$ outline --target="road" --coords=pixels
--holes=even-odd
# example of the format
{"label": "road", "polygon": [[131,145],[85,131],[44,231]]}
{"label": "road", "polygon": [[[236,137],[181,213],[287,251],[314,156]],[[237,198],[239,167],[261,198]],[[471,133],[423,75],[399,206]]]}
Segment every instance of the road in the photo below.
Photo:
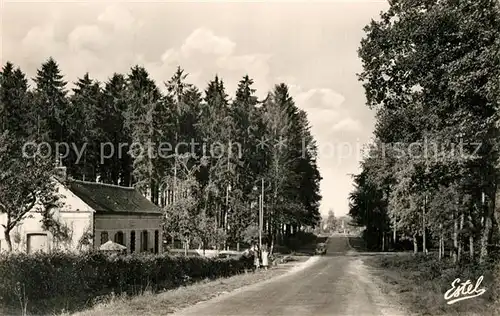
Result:
{"label": "road", "polygon": [[308,266],[299,271],[293,272],[281,277],[264,282],[190,307],[175,314],[179,316],[221,316],[225,315],[286,316],[315,316],[354,315],[358,316],[369,315],[377,316],[384,315],[390,316],[405,315],[383,295],[373,281],[372,277],[362,263],[360,254],[356,254],[349,245],[347,237],[331,237],[328,242],[328,250],[326,255],[321,257],[313,257]]}

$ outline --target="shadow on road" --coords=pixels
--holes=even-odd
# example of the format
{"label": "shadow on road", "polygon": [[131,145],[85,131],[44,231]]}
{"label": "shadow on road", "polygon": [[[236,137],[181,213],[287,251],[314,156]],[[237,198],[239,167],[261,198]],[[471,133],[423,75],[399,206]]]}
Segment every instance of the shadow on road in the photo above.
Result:
{"label": "shadow on road", "polygon": [[410,251],[384,251],[386,252],[379,251],[375,251],[367,249],[366,244],[362,238],[358,237],[351,236],[347,238],[350,246],[353,251],[350,252],[346,255],[355,257],[360,256],[368,256],[391,255],[406,255],[413,253]]}
{"label": "shadow on road", "polygon": [[365,243],[361,237],[353,236],[338,235],[336,236],[332,236],[328,239],[327,246],[327,250],[326,254],[321,255],[324,257],[338,257],[347,256],[351,257],[366,256],[375,256],[387,253],[375,252],[371,251],[366,248]]}
{"label": "shadow on road", "polygon": [[366,247],[366,243],[364,241],[361,237],[348,237],[348,240],[351,247],[357,252],[361,253],[365,252],[369,252]]}
{"label": "shadow on road", "polygon": [[316,254],[316,248],[319,243],[326,243],[328,239],[328,237],[317,237],[314,242],[310,243],[299,248],[297,251],[293,252],[294,256],[312,256]]}

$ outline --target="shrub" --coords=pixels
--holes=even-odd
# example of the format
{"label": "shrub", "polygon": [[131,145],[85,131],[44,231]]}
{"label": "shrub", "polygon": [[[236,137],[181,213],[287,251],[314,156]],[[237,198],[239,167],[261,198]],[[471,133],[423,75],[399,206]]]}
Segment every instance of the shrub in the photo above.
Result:
{"label": "shrub", "polygon": [[78,307],[79,303],[92,300],[99,296],[113,293],[118,294],[126,293],[131,295],[141,293],[149,287],[154,291],[173,288],[191,282],[210,278],[225,277],[243,272],[251,267],[251,261],[233,258],[225,259],[210,259],[203,257],[188,257],[146,254],[118,255],[107,255],[102,253],[94,252],[79,254],[57,253],[37,253],[33,254],[13,253],[0,256],[0,274],[2,278],[0,285],[0,303],[6,306],[19,307],[19,300],[18,293],[12,289],[22,287],[29,302],[28,308],[31,312],[42,313],[46,312],[45,307],[54,307],[61,303],[61,308],[74,309]]}

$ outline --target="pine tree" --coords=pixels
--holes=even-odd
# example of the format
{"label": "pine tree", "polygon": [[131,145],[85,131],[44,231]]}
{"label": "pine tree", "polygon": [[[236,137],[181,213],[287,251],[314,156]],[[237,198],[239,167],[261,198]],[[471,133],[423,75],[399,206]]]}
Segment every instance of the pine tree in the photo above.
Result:
{"label": "pine tree", "polygon": [[66,98],[67,93],[66,89],[66,85],[58,65],[53,58],[49,58],[41,67],[38,71],[34,81],[36,85],[34,93],[37,110],[37,134],[42,135],[50,142],[55,150],[55,143],[64,141],[69,129],[68,116],[68,102]]}
{"label": "pine tree", "polygon": [[256,90],[252,88],[253,80],[246,75],[239,83],[236,93],[236,97],[232,103],[229,114],[233,125],[230,143],[227,145],[230,152],[230,158],[234,165],[233,178],[230,196],[228,197],[229,205],[228,209],[229,215],[228,225],[231,227],[231,233],[234,240],[239,244],[243,233],[249,225],[253,224],[256,220],[256,215],[251,208],[249,201],[254,201],[253,188],[258,179],[253,165],[256,157],[253,155],[256,146],[254,128],[255,130],[256,108],[258,100],[255,94]]}
{"label": "pine tree", "polygon": [[187,132],[183,128],[182,116],[186,113],[187,107],[185,103],[185,95],[193,86],[185,81],[188,75],[179,66],[171,79],[165,83],[167,90],[167,100],[169,100],[171,115],[171,121],[169,124],[172,131],[169,135],[169,143],[173,145],[172,161],[171,165],[171,172],[168,172],[163,182],[167,184],[171,191],[172,195],[172,202],[175,203],[180,193],[178,188],[179,180],[178,176],[179,172],[179,159],[181,159],[180,154],[185,153],[186,149],[184,148],[180,149],[179,144],[185,139],[186,135],[183,134]]}
{"label": "pine tree", "polygon": [[299,200],[304,209],[297,219],[299,223],[313,227],[319,224],[321,217],[319,211],[319,204],[321,200],[320,189],[320,185],[321,177],[317,163],[317,148],[315,140],[311,134],[307,114],[303,111],[298,111],[297,116],[297,135],[290,144],[294,147],[294,155],[299,156],[299,161],[295,168],[300,177],[300,184],[296,190],[298,189],[298,194]]}
{"label": "pine tree", "polygon": [[99,153],[100,149],[99,142],[100,137],[98,127],[98,109],[102,106],[103,100],[99,82],[95,81],[90,78],[88,73],[87,73],[75,83],[75,87],[73,90],[73,94],[70,98],[71,105],[69,118],[72,122],[70,125],[69,133],[66,137],[68,142],[75,144],[77,148],[83,156],[79,157],[75,150],[71,150],[72,157],[70,157],[71,163],[68,167],[68,172],[75,178],[91,181],[96,181],[99,159]]}
{"label": "pine tree", "polygon": [[134,185],[146,195],[155,203],[157,203],[156,189],[160,180],[156,176],[154,169],[154,162],[158,157],[158,153],[155,145],[158,135],[154,129],[154,124],[155,110],[158,104],[161,100],[161,95],[156,85],[153,80],[149,78],[149,73],[142,67],[136,66],[131,69],[128,79],[129,106],[126,113],[127,114],[125,123],[127,128],[132,131],[132,143],[138,144],[139,148],[130,148],[130,152],[134,159],[133,167]]}
{"label": "pine tree", "polygon": [[2,70],[2,75],[0,83],[1,89],[0,101],[2,105],[0,116],[0,131],[9,130],[11,136],[15,135],[19,137],[27,137],[33,130],[33,111],[32,104],[28,90],[27,80],[24,74],[19,68],[15,69],[13,64],[8,61]]}
{"label": "pine tree", "polygon": [[128,151],[131,140],[131,132],[124,123],[125,119],[125,115],[129,103],[126,78],[123,75],[115,73],[105,84],[103,92],[103,103],[97,110],[97,127],[100,142],[103,150],[100,159],[98,173],[101,182],[115,184],[119,184],[123,186],[130,186],[132,173],[132,159]]}
{"label": "pine tree", "polygon": [[270,236],[272,246],[277,240],[280,225],[285,221],[285,214],[288,210],[292,210],[296,211],[297,207],[296,200],[288,200],[288,190],[293,188],[293,183],[297,183],[297,175],[294,171],[294,167],[297,160],[292,156],[288,142],[288,138],[292,123],[290,112],[291,100],[285,85],[276,85],[273,91],[264,106],[264,120],[267,127],[265,136],[268,145],[266,149],[269,153],[269,157],[268,166],[264,182],[269,186],[271,190],[265,193],[266,213],[268,233]]}
{"label": "pine tree", "polygon": [[231,186],[234,173],[234,163],[229,159],[227,147],[231,140],[233,127],[229,113],[229,105],[228,96],[225,90],[223,81],[216,76],[209,84],[205,91],[205,95],[202,113],[203,113],[201,122],[203,141],[208,151],[201,157],[203,166],[202,173],[207,177],[202,180],[205,202],[210,208],[206,215],[215,217],[217,227],[225,229],[227,226],[228,204],[227,200],[229,187]]}

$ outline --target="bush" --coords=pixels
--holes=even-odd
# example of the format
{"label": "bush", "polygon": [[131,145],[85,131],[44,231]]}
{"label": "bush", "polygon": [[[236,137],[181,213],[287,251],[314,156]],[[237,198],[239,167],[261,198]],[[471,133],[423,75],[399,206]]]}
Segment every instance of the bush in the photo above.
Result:
{"label": "bush", "polygon": [[186,257],[163,255],[144,254],[120,255],[108,255],[101,253],[92,252],[83,254],[59,253],[46,253],[26,254],[20,253],[0,255],[0,274],[2,278],[0,285],[0,305],[19,307],[19,288],[29,302],[28,309],[32,312],[45,314],[48,307],[52,308],[56,307],[75,309],[80,305],[99,296],[113,293],[118,294],[125,293],[131,295],[141,293],[147,289],[155,291],[169,289],[192,282],[210,278],[225,277],[243,272],[252,267],[251,262],[247,260],[230,258],[226,259],[210,259],[203,257]]}

